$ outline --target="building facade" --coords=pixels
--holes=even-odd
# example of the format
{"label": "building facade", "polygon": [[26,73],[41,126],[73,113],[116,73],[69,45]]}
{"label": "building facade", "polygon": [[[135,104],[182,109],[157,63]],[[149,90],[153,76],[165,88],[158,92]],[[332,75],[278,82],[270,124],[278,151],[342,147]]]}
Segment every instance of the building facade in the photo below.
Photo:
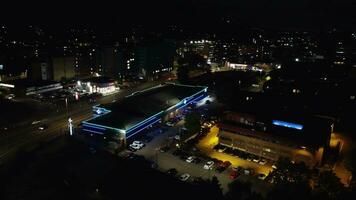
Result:
{"label": "building facade", "polygon": [[[286,157],[295,162],[303,162],[309,166],[314,166],[322,163],[323,159],[323,152],[328,146],[332,129],[319,129],[325,131],[321,133],[327,136],[320,136],[321,141],[317,144],[314,145],[304,141],[304,136],[292,135],[293,134],[308,134],[311,132],[303,129],[308,129],[305,125],[277,120],[273,120],[271,124],[256,121],[254,117],[238,117],[242,115],[237,114],[232,118],[231,113],[224,119],[228,119],[219,124],[219,144],[243,151],[254,155],[260,157],[275,161],[282,157]],[[277,126],[284,126],[280,134],[273,132]],[[294,129],[293,131],[289,131],[288,129]]]}

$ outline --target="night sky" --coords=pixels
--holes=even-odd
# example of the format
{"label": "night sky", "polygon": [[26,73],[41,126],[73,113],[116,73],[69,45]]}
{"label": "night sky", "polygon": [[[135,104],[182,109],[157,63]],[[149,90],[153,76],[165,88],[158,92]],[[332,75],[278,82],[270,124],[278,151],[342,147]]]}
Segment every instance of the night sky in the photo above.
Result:
{"label": "night sky", "polygon": [[77,25],[111,26],[126,27],[133,24],[138,24],[150,26],[163,26],[169,24],[176,24],[188,27],[214,28],[221,23],[229,19],[231,24],[240,24],[252,26],[289,28],[294,27],[305,27],[310,28],[317,27],[330,26],[353,27],[356,23],[356,1],[348,0],[135,0],[125,1],[121,0],[116,2],[100,1],[95,1],[75,2],[65,1],[26,3],[2,7],[1,17],[3,22],[10,25],[36,24],[41,25],[59,27],[70,25]]}

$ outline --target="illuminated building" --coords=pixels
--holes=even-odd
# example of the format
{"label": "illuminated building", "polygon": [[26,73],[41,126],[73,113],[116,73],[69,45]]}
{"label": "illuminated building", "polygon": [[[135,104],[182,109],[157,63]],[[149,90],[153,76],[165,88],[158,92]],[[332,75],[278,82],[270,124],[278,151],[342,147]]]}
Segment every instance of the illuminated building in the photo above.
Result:
{"label": "illuminated building", "polygon": [[318,117],[308,117],[302,121],[297,123],[285,120],[276,119],[266,120],[269,122],[263,122],[256,120],[254,116],[237,113],[229,112],[225,116],[223,121],[219,123],[219,143],[226,146],[236,149],[261,157],[276,161],[281,157],[287,157],[296,162],[303,162],[310,166],[322,163],[323,150],[328,147],[333,126],[330,120]]}
{"label": "illuminated building", "polygon": [[0,82],[0,89],[4,89],[9,91],[10,92],[19,95],[17,96],[32,95],[39,94],[47,92],[59,90],[63,88],[63,87],[60,82],[50,81],[31,81],[23,79],[19,80],[17,80],[5,82],[6,83]]}
{"label": "illuminated building", "polygon": [[136,92],[124,98],[123,100],[105,105],[93,107],[94,117],[91,119],[82,122],[82,130],[90,134],[103,135],[113,134],[119,137],[121,141],[125,142],[129,138],[157,123],[167,120],[180,112],[189,105],[193,104],[203,99],[207,96],[207,87],[182,85],[176,84],[164,84],[141,91]]}
{"label": "illuminated building", "polygon": [[118,91],[118,87],[116,87],[116,85],[115,80],[111,79],[112,78],[105,77],[99,76],[101,77],[94,77],[80,81],[77,82],[77,85],[78,89],[83,90],[84,90],[88,93],[99,93],[105,96],[106,95],[112,94]]}

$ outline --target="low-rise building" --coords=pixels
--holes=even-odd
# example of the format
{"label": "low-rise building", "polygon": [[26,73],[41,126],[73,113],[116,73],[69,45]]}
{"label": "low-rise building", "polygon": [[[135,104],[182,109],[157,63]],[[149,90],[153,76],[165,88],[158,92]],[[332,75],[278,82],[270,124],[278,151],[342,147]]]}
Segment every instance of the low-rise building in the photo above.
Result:
{"label": "low-rise building", "polygon": [[268,120],[264,122],[257,121],[254,116],[229,112],[219,124],[219,143],[223,145],[249,153],[257,156],[276,161],[281,157],[287,157],[296,162],[303,162],[310,166],[313,166],[322,163],[324,149],[328,147],[333,127],[333,123],[328,119],[313,116],[304,118],[304,119],[297,123],[286,120]]}

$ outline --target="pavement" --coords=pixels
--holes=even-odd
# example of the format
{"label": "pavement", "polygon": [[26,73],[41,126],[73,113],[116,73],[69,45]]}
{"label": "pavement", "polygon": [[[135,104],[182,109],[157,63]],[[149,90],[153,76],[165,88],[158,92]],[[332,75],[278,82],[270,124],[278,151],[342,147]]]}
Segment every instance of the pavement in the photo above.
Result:
{"label": "pavement", "polygon": [[[232,181],[229,177],[232,170],[230,167],[221,173],[214,170],[216,169],[208,170],[202,168],[207,160],[203,160],[199,164],[189,163],[172,154],[172,149],[167,152],[163,153],[159,151],[159,148],[165,145],[169,142],[170,138],[178,133],[179,128],[183,126],[184,122],[180,121],[175,127],[170,128],[165,132],[154,135],[154,139],[150,142],[142,149],[134,153],[143,156],[147,159],[156,162],[158,166],[158,170],[165,172],[170,169],[173,168],[177,169],[178,173],[178,176],[187,173],[191,175],[191,177],[200,177],[204,179],[210,179],[214,176],[218,177],[219,182],[224,193],[228,192],[228,185]],[[233,165],[254,168],[258,173],[263,172],[269,172],[270,167],[258,165],[258,164],[240,159],[236,157],[228,155],[224,155],[217,152],[213,153],[214,152],[211,148],[211,151],[206,150],[205,152],[210,156],[225,160],[229,160]],[[258,179],[254,176],[240,175],[236,180],[245,181],[250,181],[252,184],[252,190],[260,193],[265,196],[269,190],[269,184],[263,181]],[[207,148],[206,144],[212,145],[215,141],[211,139],[214,133],[216,137],[216,128],[212,128],[211,134],[204,138],[196,147],[200,148],[202,147]]]}

